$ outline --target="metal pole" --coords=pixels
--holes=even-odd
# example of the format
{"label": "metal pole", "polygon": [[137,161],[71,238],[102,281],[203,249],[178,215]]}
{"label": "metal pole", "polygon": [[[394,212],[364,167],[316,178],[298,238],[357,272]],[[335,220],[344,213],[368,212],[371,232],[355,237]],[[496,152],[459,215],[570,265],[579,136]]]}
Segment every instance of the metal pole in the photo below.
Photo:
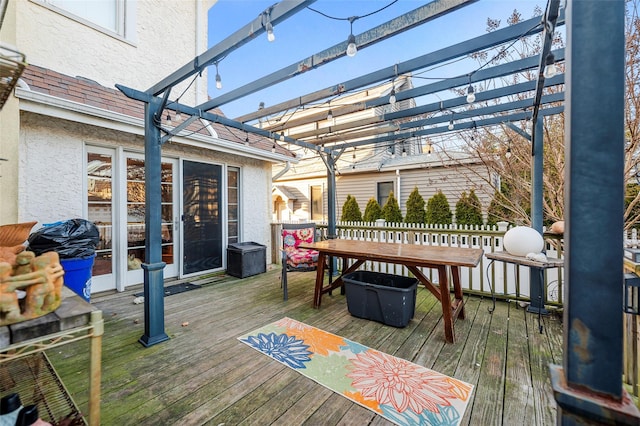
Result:
{"label": "metal pole", "polygon": [[575,0],[567,4],[567,99],[565,133],[565,249],[565,269],[566,275],[562,366],[550,366],[555,398],[559,406],[558,425],[588,424],[640,424],[640,413],[625,393],[622,384],[622,355],[623,243],[625,62],[625,0],[601,2]]}
{"label": "metal pole", "polygon": [[[336,218],[336,184],[335,165],[335,161],[333,153],[329,153],[326,157],[327,175],[327,179],[328,183],[327,187],[328,191],[327,204],[328,212],[327,235],[328,239],[337,239]],[[332,278],[337,271],[337,265],[336,260],[333,256],[329,256],[329,277]]]}
{"label": "metal pole", "polygon": [[[543,141],[544,137],[543,132],[543,117],[539,116],[534,124],[536,128],[533,134],[532,178],[531,205],[531,216],[532,228],[542,234],[543,232]],[[530,266],[530,296],[531,302],[526,311],[541,314],[549,314],[544,305],[544,269]]]}
{"label": "metal pole", "polygon": [[145,261],[142,265],[144,272],[144,306],[145,334],[138,340],[143,346],[148,347],[169,339],[164,330],[164,288],[163,269],[165,265],[161,256],[161,154],[160,130],[155,124],[161,115],[162,101],[158,98],[152,98],[145,106]]}

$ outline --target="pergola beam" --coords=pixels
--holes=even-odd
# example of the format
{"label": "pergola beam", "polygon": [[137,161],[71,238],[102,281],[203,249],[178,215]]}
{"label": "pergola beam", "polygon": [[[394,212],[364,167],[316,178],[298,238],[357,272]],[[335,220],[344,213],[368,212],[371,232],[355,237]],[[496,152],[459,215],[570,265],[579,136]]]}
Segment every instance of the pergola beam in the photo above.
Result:
{"label": "pergola beam", "polygon": [[[505,76],[537,67],[539,59],[536,55],[496,66],[480,70],[474,74],[474,81],[486,80]],[[452,89],[468,82],[467,76],[461,76],[413,88],[396,93],[397,102],[408,99]],[[358,102],[350,105],[331,107],[334,118],[338,116],[361,111],[383,105],[388,104],[388,96]],[[299,119],[293,118],[286,120],[286,123],[264,126],[262,127],[274,131],[279,131],[326,119],[326,111],[317,113],[305,116]],[[455,98],[457,103],[453,104],[450,100],[442,101],[440,108],[421,111],[416,108],[424,108],[423,106],[406,109],[384,115],[386,119],[392,119],[425,113],[467,104],[466,100],[458,103],[459,98]],[[494,90],[476,93],[477,101],[500,96],[498,91]],[[534,81],[522,83],[509,87],[520,86],[526,84],[527,90],[535,90],[536,86]],[[564,60],[564,49],[559,49],[554,52],[558,60]],[[551,82],[547,85],[559,84]]]}
{"label": "pergola beam", "polygon": [[[199,109],[207,110],[218,107],[291,78],[340,58],[346,55],[347,42],[344,41],[307,58],[301,60],[259,79],[208,101],[198,106]],[[358,49],[362,49],[429,21],[478,0],[435,0],[429,3],[356,36],[356,44]],[[239,117],[237,121],[251,121],[252,118],[243,119]],[[292,105],[285,110],[298,105]],[[265,112],[271,109],[265,108]]]}
{"label": "pergola beam", "polygon": [[153,86],[146,90],[146,92],[153,95],[157,95],[164,92],[190,77],[200,72],[208,66],[219,60],[266,31],[264,27],[267,12],[271,22],[274,26],[292,16],[316,1],[317,0],[289,0],[276,3],[252,21],[222,41],[180,68]]}
{"label": "pergola beam", "polygon": [[[524,111],[508,115],[498,116],[489,118],[458,123],[455,130],[449,130],[447,126],[439,126],[426,129],[408,131],[378,138],[341,144],[342,148],[356,147],[398,140],[407,139],[414,137],[454,132],[481,127],[491,126],[504,123],[505,122],[518,121],[532,118],[532,111]],[[552,115],[562,113],[565,107],[562,106],[542,109],[542,115]]]}
{"label": "pergola beam", "polygon": [[[436,65],[516,39],[525,35],[531,35],[544,30],[539,18],[533,18],[499,30],[415,58],[401,63],[378,70],[333,86],[310,93],[270,107],[261,109],[253,113],[236,118],[236,120],[244,122],[253,120],[303,105],[362,88],[369,85],[420,69]],[[207,107],[218,106],[213,103]],[[464,81],[469,82],[468,75]]]}
{"label": "pergola beam", "polygon": [[[283,141],[281,140],[281,136],[275,133],[229,119],[223,116],[196,109],[196,108],[181,104],[173,103],[171,109],[182,112],[191,116],[190,119],[201,118],[212,123],[217,123],[240,130],[262,136],[268,138],[273,139],[277,142],[286,142],[317,151],[321,151],[329,154],[331,150],[301,141],[285,136]],[[116,87],[129,98],[134,99],[148,103],[158,98],[147,93],[136,90],[116,83]],[[179,126],[173,129],[169,129],[165,130],[168,136],[172,136],[177,134],[176,130]],[[163,137],[161,141],[166,141],[168,137]]]}

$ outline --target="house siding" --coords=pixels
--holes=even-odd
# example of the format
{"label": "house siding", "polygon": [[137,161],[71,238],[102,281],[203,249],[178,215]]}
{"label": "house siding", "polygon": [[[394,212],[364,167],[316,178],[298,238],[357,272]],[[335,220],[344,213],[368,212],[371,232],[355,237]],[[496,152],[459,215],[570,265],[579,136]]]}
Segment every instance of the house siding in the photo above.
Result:
{"label": "house siding", "polygon": [[[473,188],[482,204],[485,215],[492,197],[493,191],[490,186],[485,180],[489,178],[485,168],[480,165],[439,165],[427,166],[417,165],[413,168],[363,173],[343,173],[336,177],[336,198],[337,220],[341,217],[343,205],[348,195],[355,197],[363,214],[369,199],[377,197],[377,184],[383,182],[394,182],[394,194],[400,206],[403,216],[406,215],[406,202],[410,194],[416,186],[426,203],[439,189],[447,196],[452,212],[455,212],[455,206],[463,191],[468,192]],[[318,177],[295,180],[279,181],[277,183],[296,188],[305,194],[309,193],[309,185],[324,185],[324,199],[323,208],[326,214],[327,198],[326,177]],[[296,218],[308,218],[309,213],[298,200],[298,205],[301,210],[296,210]]]}

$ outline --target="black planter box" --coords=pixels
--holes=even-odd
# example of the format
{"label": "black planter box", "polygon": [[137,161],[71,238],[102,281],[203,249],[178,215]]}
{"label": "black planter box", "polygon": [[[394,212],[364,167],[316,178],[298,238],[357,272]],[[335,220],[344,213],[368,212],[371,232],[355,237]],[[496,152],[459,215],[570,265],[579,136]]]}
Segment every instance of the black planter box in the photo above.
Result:
{"label": "black planter box", "polygon": [[367,271],[357,271],[344,275],[342,278],[345,283],[347,303],[350,314],[357,317],[381,322],[387,325],[398,327],[405,327],[414,316],[418,279],[389,274]]}
{"label": "black planter box", "polygon": [[237,243],[229,244],[227,248],[227,274],[235,277],[242,278],[266,272],[266,246],[255,242],[243,242]]}

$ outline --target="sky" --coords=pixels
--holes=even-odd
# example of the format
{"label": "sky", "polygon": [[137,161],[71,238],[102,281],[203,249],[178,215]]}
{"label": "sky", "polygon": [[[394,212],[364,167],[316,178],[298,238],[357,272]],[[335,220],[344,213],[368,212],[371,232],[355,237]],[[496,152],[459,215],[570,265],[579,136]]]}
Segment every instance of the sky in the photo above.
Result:
{"label": "sky", "polygon": [[[270,106],[360,76],[487,33],[487,18],[499,19],[501,28],[507,26],[507,19],[515,9],[526,19],[533,17],[535,8],[546,9],[546,0],[482,0],[359,51],[354,57],[344,57],[238,100],[221,106],[226,116],[233,118],[255,111],[261,101]],[[356,16],[361,17],[353,22],[353,34],[357,35],[425,4],[427,0],[387,0],[318,0],[309,7],[333,18],[326,17],[307,8],[274,27],[275,41],[268,42],[265,33],[232,52],[218,63],[218,69],[223,85],[221,91],[215,88],[215,66],[209,67],[208,78],[209,97],[214,98],[347,40],[350,30],[349,17]],[[274,4],[274,0],[219,0],[208,12],[208,38],[210,48],[256,18],[265,10]],[[370,16],[365,16],[388,5],[385,9]],[[451,69],[443,72],[456,73]],[[448,74],[440,77],[455,77]]]}

